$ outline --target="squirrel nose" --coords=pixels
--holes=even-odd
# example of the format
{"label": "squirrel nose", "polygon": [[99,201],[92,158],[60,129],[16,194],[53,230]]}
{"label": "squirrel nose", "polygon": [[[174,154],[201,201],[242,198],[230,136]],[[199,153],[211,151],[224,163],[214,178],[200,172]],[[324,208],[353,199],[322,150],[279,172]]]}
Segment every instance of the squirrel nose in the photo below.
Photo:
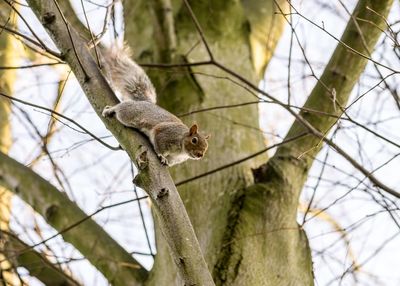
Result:
{"label": "squirrel nose", "polygon": [[200,152],[196,152],[195,155],[198,159],[199,158],[203,157],[203,153],[199,151]]}

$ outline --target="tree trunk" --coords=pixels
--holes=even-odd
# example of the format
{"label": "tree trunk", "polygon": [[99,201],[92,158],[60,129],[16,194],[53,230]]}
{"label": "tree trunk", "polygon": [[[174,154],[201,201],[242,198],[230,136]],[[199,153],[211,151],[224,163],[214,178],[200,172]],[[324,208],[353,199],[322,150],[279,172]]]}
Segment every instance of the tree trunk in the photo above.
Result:
{"label": "tree trunk", "polygon": [[[210,270],[217,285],[313,285],[312,261],[307,237],[296,221],[299,196],[314,158],[320,150],[319,137],[308,137],[282,146],[274,157],[255,171],[255,185],[250,170],[261,161],[266,161],[266,157],[246,162],[180,186],[180,192],[194,227]],[[274,17],[273,1],[190,1],[191,5],[215,59],[256,84],[272,53],[280,34],[279,22],[270,20]],[[126,23],[126,39],[133,48],[139,62],[190,62],[209,60],[205,46],[198,42],[200,38],[185,6],[178,1],[158,0],[150,4],[146,1],[125,1],[125,19],[135,19]],[[348,47],[364,54],[373,49],[384,26],[383,18],[388,14],[392,1],[370,1],[360,0],[342,38],[347,47],[339,44],[320,81],[314,89],[305,106],[320,111],[341,115],[341,107],[345,106],[350,93],[357,79],[365,68],[366,59],[352,52]],[[258,130],[258,114],[255,105],[231,109],[221,109],[216,112],[199,113],[189,118],[183,118],[188,122],[197,121],[202,129],[212,134],[209,151],[202,162],[186,163],[173,169],[175,181],[179,182],[259,151],[264,146],[261,134]],[[251,94],[228,81],[216,77],[227,76],[215,67],[209,65],[182,70],[148,70],[156,85],[160,104],[177,114],[206,107],[234,104],[254,100]],[[157,255],[148,285],[181,285],[162,237],[156,231]],[[301,116],[324,134],[335,124],[335,119],[302,112]],[[296,120],[286,138],[291,138],[308,130]],[[334,87],[337,95],[337,103],[332,104],[332,91]],[[352,19],[368,19],[355,25]],[[261,14],[267,6],[268,13]],[[262,51],[261,47],[272,47]],[[307,151],[301,159],[297,157]],[[365,7],[372,7],[373,13]],[[371,21],[380,28],[374,28]],[[260,26],[267,29],[259,31]]]}
{"label": "tree trunk", "polygon": [[[322,147],[321,138],[311,135],[278,147],[275,155],[265,164],[254,171],[256,184],[247,189],[242,207],[236,223],[237,227],[229,241],[228,247],[232,261],[228,260],[225,266],[229,273],[236,272],[227,281],[227,285],[313,285],[312,264],[307,239],[303,230],[297,225],[296,218],[299,198],[313,161]],[[359,54],[369,55],[369,51],[373,50],[381,33],[385,28],[384,20],[387,16],[393,0],[377,1],[361,0],[357,5],[342,37],[323,73],[304,106],[309,109],[340,116],[354,86],[367,64],[367,59]],[[299,115],[324,135],[335,125],[337,118],[314,113],[310,113],[302,111]],[[308,131],[299,121],[295,121],[285,139],[292,138]],[[334,88],[336,92],[336,97],[331,93]]]}
{"label": "tree trunk", "polygon": [[[270,58],[282,31],[284,18],[275,16],[274,1],[261,1],[190,1],[191,6],[202,27],[215,59],[247,78],[254,83],[258,82]],[[251,169],[266,161],[265,155],[178,187],[199,240],[203,253],[216,282],[223,285],[227,275],[222,264],[232,253],[227,253],[224,245],[229,239],[234,226],[232,222],[239,212],[245,188],[253,182]],[[185,6],[179,1],[158,1],[124,1],[124,19],[135,19],[125,23],[126,27],[125,39],[132,48],[139,63],[164,63],[191,62],[208,60],[208,53],[202,44],[196,45],[200,38]],[[258,126],[258,112],[257,105],[248,105],[240,108],[219,110],[215,112],[199,113],[194,116],[181,118],[189,124],[196,120],[202,131],[211,134],[210,147],[203,161],[187,162],[172,169],[175,183],[229,163],[258,151],[266,146]],[[243,88],[220,78],[228,75],[212,65],[188,69],[158,70],[151,69],[147,70],[157,88],[159,104],[178,115],[189,111],[207,107],[234,104],[257,100],[254,96]],[[179,278],[172,262],[165,241],[156,229],[157,254],[148,285],[180,285]],[[263,18],[257,21],[256,10],[264,11]],[[249,280],[260,273],[249,273]],[[287,1],[279,1],[283,7]],[[256,36],[269,34],[269,37]]]}

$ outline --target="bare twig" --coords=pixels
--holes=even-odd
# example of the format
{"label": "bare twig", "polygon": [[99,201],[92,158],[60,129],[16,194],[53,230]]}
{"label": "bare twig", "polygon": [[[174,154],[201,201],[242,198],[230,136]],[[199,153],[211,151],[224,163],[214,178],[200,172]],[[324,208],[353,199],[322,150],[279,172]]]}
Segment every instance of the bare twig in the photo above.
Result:
{"label": "bare twig", "polygon": [[190,178],[184,180],[176,183],[176,187],[193,181],[212,174],[241,163],[251,159],[264,153],[270,150],[294,141],[303,137],[309,134],[310,133],[302,133],[302,134],[295,136],[296,137],[286,139],[281,142],[267,147],[255,153],[233,162],[219,167],[214,169]]}
{"label": "bare twig", "polygon": [[9,100],[14,101],[30,106],[44,110],[45,110],[62,118],[72,123],[81,129],[87,134],[89,135],[97,141],[108,148],[115,151],[120,150],[121,150],[121,146],[115,147],[114,147],[105,142],[96,136],[84,127],[78,123],[74,120],[66,116],[51,109],[31,103],[25,101],[14,97],[9,96],[1,92],[0,91],[0,96],[2,96],[9,99]]}

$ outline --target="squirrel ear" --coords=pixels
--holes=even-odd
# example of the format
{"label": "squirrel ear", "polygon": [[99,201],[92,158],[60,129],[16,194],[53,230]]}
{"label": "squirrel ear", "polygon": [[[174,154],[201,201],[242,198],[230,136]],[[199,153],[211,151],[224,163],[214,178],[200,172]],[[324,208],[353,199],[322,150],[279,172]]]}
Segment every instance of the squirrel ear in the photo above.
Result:
{"label": "squirrel ear", "polygon": [[206,141],[207,140],[211,137],[211,134],[207,134],[205,137]]}
{"label": "squirrel ear", "polygon": [[197,133],[198,129],[198,126],[195,122],[190,128],[189,135],[191,136]]}

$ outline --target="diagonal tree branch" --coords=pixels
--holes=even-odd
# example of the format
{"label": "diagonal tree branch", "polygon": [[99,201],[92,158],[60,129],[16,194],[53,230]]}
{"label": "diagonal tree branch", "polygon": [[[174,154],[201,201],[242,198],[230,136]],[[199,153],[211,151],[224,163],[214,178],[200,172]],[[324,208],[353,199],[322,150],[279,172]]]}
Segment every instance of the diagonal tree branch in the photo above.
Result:
{"label": "diagonal tree branch", "polygon": [[[54,186],[27,167],[0,152],[0,185],[7,188],[19,196],[37,212],[42,215],[51,226],[60,231],[78,221],[85,219],[86,215],[76,204],[72,202],[62,193],[57,190]],[[97,224],[92,220],[86,220],[85,222],[71,229],[63,234],[63,238],[68,242],[75,246],[113,285],[141,285],[142,281],[146,278],[147,272],[141,267],[137,261],[118,244]]]}
{"label": "diagonal tree branch", "polygon": [[[367,59],[351,51],[348,47],[363,54],[366,50],[373,50],[381,33],[385,26],[385,22],[379,15],[387,16],[393,0],[378,1],[360,0],[353,13],[352,18],[349,22],[339,44],[336,48],[320,79],[314,88],[304,106],[304,110],[300,111],[300,116],[318,132],[314,138],[302,139],[296,142],[280,147],[274,157],[256,171],[256,180],[263,183],[270,177],[268,173],[277,168],[284,170],[293,170],[293,179],[288,180],[293,183],[292,190],[295,197],[299,195],[314,157],[321,149],[323,140],[332,146],[331,140],[324,140],[324,137],[336,123],[338,119],[304,111],[308,109],[314,109],[326,113],[335,114],[339,119],[343,112],[342,106],[345,106],[352,90],[367,63]],[[286,137],[290,138],[304,132],[306,127],[300,122],[295,120]],[[292,160],[296,162],[297,168],[293,168]],[[358,26],[354,23],[353,19],[358,19]],[[332,147],[337,151],[336,145]],[[361,40],[361,34],[365,40]],[[377,25],[372,27],[371,23]],[[377,13],[372,12],[368,7]]]}
{"label": "diagonal tree branch", "polygon": [[[6,241],[4,248],[5,250],[5,256],[9,258],[13,263],[13,265],[26,268],[29,271],[30,275],[35,277],[46,285],[63,286],[81,285],[77,281],[51,262],[42,254],[34,250],[30,249],[28,245],[18,238],[15,234],[2,232],[0,238]],[[29,249],[28,251],[24,251],[25,249]]]}
{"label": "diagonal tree branch", "polygon": [[[160,221],[161,229],[171,250],[171,254],[180,272],[182,280],[188,285],[214,285],[211,276],[201,252],[200,247],[181,199],[172,180],[167,168],[163,167],[154,153],[148,140],[138,133],[121,125],[114,119],[101,119],[114,135],[133,161],[140,147],[144,147],[148,156],[148,165],[142,172],[141,179],[139,180],[151,199],[157,216]],[[88,99],[97,113],[101,118],[101,112],[105,105],[115,105],[118,101],[113,92],[99,70],[85,43],[63,17],[54,1],[28,0],[29,4],[56,44],[78,79]]]}

